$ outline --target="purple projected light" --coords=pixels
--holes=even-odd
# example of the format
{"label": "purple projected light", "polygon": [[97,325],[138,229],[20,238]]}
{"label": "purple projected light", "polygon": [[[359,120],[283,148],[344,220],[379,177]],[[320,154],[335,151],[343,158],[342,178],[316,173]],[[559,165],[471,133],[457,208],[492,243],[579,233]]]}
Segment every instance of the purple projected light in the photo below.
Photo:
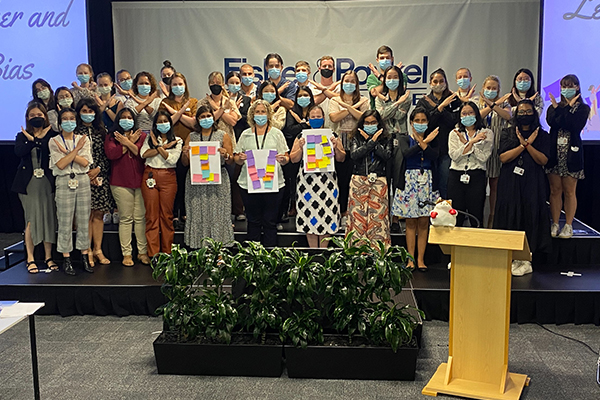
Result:
{"label": "purple projected light", "polygon": [[[577,0],[573,1],[555,0],[545,0],[543,10],[542,54],[541,79],[542,94],[546,108],[551,106],[549,92],[558,99],[560,95],[560,79],[567,74],[576,74],[581,82],[581,97],[590,106],[591,110],[588,122],[582,133],[582,140],[600,140],[600,75],[598,68],[600,64],[600,55],[597,44],[600,40],[600,0]],[[544,114],[541,119],[543,124],[547,128]]]}

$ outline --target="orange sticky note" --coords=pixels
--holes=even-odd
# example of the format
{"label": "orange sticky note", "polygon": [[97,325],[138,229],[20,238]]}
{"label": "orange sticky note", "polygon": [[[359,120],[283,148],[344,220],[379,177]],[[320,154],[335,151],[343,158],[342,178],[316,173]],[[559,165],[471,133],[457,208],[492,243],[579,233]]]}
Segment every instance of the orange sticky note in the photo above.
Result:
{"label": "orange sticky note", "polygon": [[202,164],[201,167],[202,170],[210,170],[210,167],[208,163],[204,164]]}
{"label": "orange sticky note", "polygon": [[198,155],[200,151],[199,146],[193,146],[192,148],[191,146],[191,151],[192,155]]}

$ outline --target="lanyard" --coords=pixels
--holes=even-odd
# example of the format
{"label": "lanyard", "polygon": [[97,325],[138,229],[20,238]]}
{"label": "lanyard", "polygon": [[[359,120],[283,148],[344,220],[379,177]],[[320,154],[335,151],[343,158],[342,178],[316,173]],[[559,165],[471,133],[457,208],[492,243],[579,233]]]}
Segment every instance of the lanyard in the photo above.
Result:
{"label": "lanyard", "polygon": [[[211,132],[207,140],[208,141],[210,142],[211,141],[214,130],[211,130]],[[203,138],[204,136],[201,132],[200,135],[200,141],[203,142],[204,140]]]}
{"label": "lanyard", "polygon": [[268,130],[265,130],[265,132],[263,136],[262,145],[263,146],[259,146],[258,136],[257,131],[256,127],[254,133],[255,133],[255,137],[257,148],[258,150],[262,150],[264,147],[265,141],[267,136]]}
{"label": "lanyard", "polygon": [[[69,151],[67,144],[66,146],[66,141],[62,133],[60,135],[62,139],[66,150]],[[73,132],[73,151],[75,148],[75,135]],[[72,160],[70,167],[70,168],[72,172],[73,166],[74,160],[73,162]]]}

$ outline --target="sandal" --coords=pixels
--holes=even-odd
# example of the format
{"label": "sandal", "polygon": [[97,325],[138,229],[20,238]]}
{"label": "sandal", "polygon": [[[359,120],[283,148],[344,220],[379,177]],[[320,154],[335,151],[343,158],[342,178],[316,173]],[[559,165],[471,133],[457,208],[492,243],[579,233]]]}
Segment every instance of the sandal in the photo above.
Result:
{"label": "sandal", "polygon": [[35,274],[39,273],[39,270],[35,262],[36,261],[28,261],[26,265],[27,267],[27,271],[32,274]]}
{"label": "sandal", "polygon": [[[59,269],[58,265],[51,259],[53,258],[49,258],[44,261],[47,267],[52,271],[58,271]],[[52,265],[50,264],[51,262],[52,264]]]}
{"label": "sandal", "polygon": [[101,249],[93,252],[93,258],[97,259],[99,263],[103,265],[107,265],[111,263],[104,255]]}
{"label": "sandal", "polygon": [[406,266],[406,268],[410,271],[414,271],[415,269],[414,262],[412,260],[408,260]]}
{"label": "sandal", "polygon": [[87,254],[89,263],[92,268],[95,267],[94,257],[93,252],[88,249],[88,253]]}
{"label": "sandal", "polygon": [[419,266],[418,269],[418,271],[423,272],[427,272],[428,270],[427,266],[422,265],[424,266]]}

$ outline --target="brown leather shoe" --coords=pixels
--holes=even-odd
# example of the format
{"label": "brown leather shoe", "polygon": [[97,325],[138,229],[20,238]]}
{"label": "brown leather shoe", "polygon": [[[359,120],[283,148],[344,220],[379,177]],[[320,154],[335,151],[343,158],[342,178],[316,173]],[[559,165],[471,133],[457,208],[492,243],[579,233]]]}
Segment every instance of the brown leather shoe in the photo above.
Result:
{"label": "brown leather shoe", "polygon": [[134,262],[131,255],[125,255],[123,259],[122,264],[125,266],[130,267],[134,265]]}
{"label": "brown leather shoe", "polygon": [[149,265],[150,263],[150,257],[146,254],[141,254],[137,256],[137,259],[145,265]]}

